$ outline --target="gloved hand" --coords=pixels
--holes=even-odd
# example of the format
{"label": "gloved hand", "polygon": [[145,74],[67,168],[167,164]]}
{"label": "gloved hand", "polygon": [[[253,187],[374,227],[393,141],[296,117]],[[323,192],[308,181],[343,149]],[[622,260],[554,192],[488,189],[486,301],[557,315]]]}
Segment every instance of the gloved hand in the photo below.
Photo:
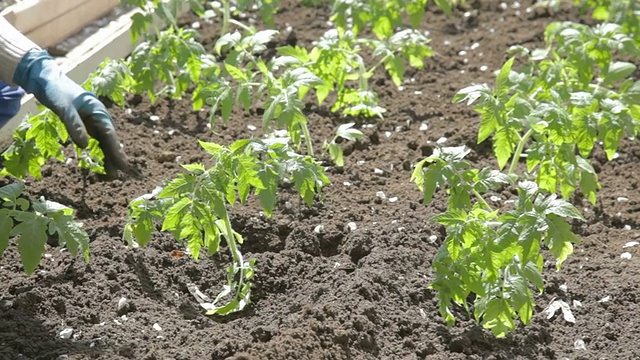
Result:
{"label": "gloved hand", "polygon": [[119,170],[132,175],[140,175],[128,162],[123,152],[110,115],[102,102],[92,93],[87,91],[63,73],[59,67],[45,50],[31,49],[21,60],[14,73],[13,81],[27,92],[32,94],[43,105],[55,113],[64,123],[73,142],[81,148],[88,147],[89,135],[97,140],[104,154],[104,167],[108,177],[116,177]]}

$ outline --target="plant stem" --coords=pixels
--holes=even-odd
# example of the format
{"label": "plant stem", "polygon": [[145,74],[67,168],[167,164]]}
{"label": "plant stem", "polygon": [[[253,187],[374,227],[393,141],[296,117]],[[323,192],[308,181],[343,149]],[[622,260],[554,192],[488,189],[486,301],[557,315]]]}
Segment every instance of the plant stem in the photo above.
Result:
{"label": "plant stem", "polygon": [[311,140],[311,136],[308,128],[306,124],[300,124],[300,126],[302,130],[304,135],[308,153],[312,158],[314,155],[313,146]]}
{"label": "plant stem", "polygon": [[225,236],[231,253],[235,264],[240,270],[240,274],[238,282],[235,293],[235,297],[237,297],[242,289],[243,284],[245,276],[245,270],[243,257],[239,250],[238,250],[233,231],[229,218],[227,211],[225,210],[225,215],[223,220],[225,229]]}
{"label": "plant stem", "polygon": [[227,34],[229,30],[230,14],[230,9],[229,0],[223,0],[223,18],[221,31],[221,35],[223,35]]}
{"label": "plant stem", "polygon": [[533,129],[529,129],[525,134],[520,140],[518,144],[511,162],[507,175],[511,175],[515,170],[515,168],[522,154],[523,149],[525,143],[533,133]]}
{"label": "plant stem", "polygon": [[476,197],[481,204],[489,211],[493,211],[493,209],[491,207],[479,193],[474,189],[472,192]]}

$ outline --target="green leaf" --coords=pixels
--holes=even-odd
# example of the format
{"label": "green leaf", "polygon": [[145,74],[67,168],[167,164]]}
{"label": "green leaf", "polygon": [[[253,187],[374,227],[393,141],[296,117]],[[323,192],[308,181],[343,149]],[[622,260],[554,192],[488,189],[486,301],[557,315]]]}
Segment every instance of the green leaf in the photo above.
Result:
{"label": "green leaf", "polygon": [[511,308],[505,299],[497,298],[491,298],[488,303],[483,319],[483,327],[491,330],[492,333],[498,338],[502,338],[515,328],[515,323],[513,319]]}
{"label": "green leaf", "polygon": [[0,199],[10,202],[15,202],[18,197],[23,193],[25,187],[24,183],[20,182],[10,184],[0,187]]}
{"label": "green leaf", "polygon": [[623,80],[630,76],[637,68],[635,64],[629,62],[619,61],[615,61],[617,62],[610,63],[608,69],[605,74],[604,79],[606,83],[612,84]]}
{"label": "green leaf", "polygon": [[390,19],[384,16],[377,19],[373,26],[373,30],[374,34],[376,34],[379,39],[387,38],[391,36],[393,31],[393,26]]}
{"label": "green leaf", "polygon": [[184,197],[179,200],[172,205],[164,214],[164,220],[162,226],[162,231],[179,229],[182,219],[185,213],[185,208],[191,205],[191,201],[188,197]]}
{"label": "green leaf", "polygon": [[9,243],[9,235],[12,231],[14,223],[12,218],[10,215],[9,210],[5,209],[0,209],[0,256],[1,258]]}
{"label": "green leaf", "polygon": [[544,289],[544,284],[540,270],[536,264],[530,261],[521,269],[523,276],[532,283],[536,286],[540,293],[542,293]]}
{"label": "green leaf", "polygon": [[238,81],[244,81],[244,82],[248,81],[248,78],[246,74],[240,69],[228,63],[225,63],[224,66],[231,76]]}
{"label": "green leaf", "polygon": [[549,227],[548,230],[546,243],[550,251],[556,259],[556,266],[557,270],[560,270],[561,266],[567,258],[567,257],[573,253],[573,244],[576,244],[580,242],[579,238],[571,231],[571,226],[561,218],[552,214],[546,218],[546,222]]}
{"label": "green leaf", "polygon": [[493,146],[498,162],[499,168],[503,169],[507,163],[513,153],[515,149],[515,145],[511,137],[510,129],[505,127],[506,128],[501,128],[495,133],[494,138],[494,142]]}
{"label": "green leaf", "polygon": [[15,219],[21,221],[10,231],[10,236],[18,236],[18,250],[20,254],[26,274],[31,275],[35,271],[39,264],[42,256],[45,252],[45,244],[47,240],[47,222],[45,218],[36,214],[23,212]]}
{"label": "green leaf", "polygon": [[496,86],[497,86],[496,91],[499,96],[503,96],[509,93],[509,75],[511,71],[515,57],[511,57],[505,63],[502,67],[497,77]]}
{"label": "green leaf", "polygon": [[364,135],[361,131],[353,128],[353,126],[356,124],[352,122],[352,123],[341,124],[338,128],[336,132],[336,135],[345,139],[349,140],[354,141],[363,137]]}
{"label": "green leaf", "polygon": [[330,143],[326,145],[330,155],[330,156],[335,165],[339,167],[343,167],[344,166],[344,162],[343,151],[339,144],[334,143]]}

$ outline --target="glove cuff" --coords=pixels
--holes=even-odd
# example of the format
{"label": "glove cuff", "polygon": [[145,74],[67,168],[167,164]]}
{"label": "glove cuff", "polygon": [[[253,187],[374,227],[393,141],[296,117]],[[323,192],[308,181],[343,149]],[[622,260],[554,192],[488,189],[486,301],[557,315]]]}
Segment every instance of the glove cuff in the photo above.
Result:
{"label": "glove cuff", "polygon": [[7,21],[4,17],[0,16],[0,80],[7,84],[12,86],[16,84],[14,80],[14,76],[17,68],[23,58],[30,50],[35,49],[39,51],[40,47],[21,33]]}

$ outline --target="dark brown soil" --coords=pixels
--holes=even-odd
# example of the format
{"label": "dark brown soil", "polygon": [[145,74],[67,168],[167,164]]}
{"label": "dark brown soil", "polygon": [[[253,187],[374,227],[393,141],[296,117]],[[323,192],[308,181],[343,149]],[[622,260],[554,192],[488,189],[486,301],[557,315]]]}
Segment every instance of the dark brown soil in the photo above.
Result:
{"label": "dark brown soil", "polygon": [[[233,226],[247,238],[242,251],[256,258],[258,270],[252,304],[243,312],[222,319],[207,317],[186,288],[193,282],[204,292],[214,296],[223,284],[225,262],[217,256],[196,262],[187,257],[175,260],[170,253],[179,246],[169,235],[157,235],[147,247],[127,250],[121,237],[128,201],[145,193],[181,170],[174,157],[185,163],[204,159],[196,139],[225,143],[260,132],[247,130],[248,123],[260,127],[260,117],[238,114],[214,136],[206,127],[208,114],[192,112],[190,101],[161,101],[151,106],[146,97],[131,97],[130,114],[113,106],[112,110],[126,150],[142,167],[145,179],[101,182],[71,166],[48,164],[43,181],[28,182],[31,197],[43,196],[76,208],[92,237],[90,266],[53,247],[34,276],[25,277],[16,248],[11,246],[0,261],[0,359],[140,359],[149,360],[230,359],[640,359],[640,289],[640,247],[623,249],[624,244],[638,237],[640,198],[637,168],[640,144],[625,139],[617,159],[607,163],[599,150],[593,159],[603,185],[596,210],[582,203],[588,221],[575,229],[583,241],[560,273],[550,263],[545,275],[546,293],[538,298],[534,322],[500,341],[465,318],[449,331],[438,313],[435,293],[426,288],[433,276],[430,264],[442,238],[442,230],[427,219],[444,208],[442,194],[429,206],[421,204],[421,192],[410,182],[411,166],[431,152],[429,143],[446,136],[448,145],[466,144],[473,149],[471,158],[476,164],[492,165],[488,144],[475,145],[478,116],[465,105],[450,105],[454,92],[475,82],[493,82],[492,71],[504,64],[507,48],[513,44],[540,45],[545,26],[553,20],[580,19],[574,11],[549,15],[544,12],[524,12],[532,1],[525,1],[520,9],[500,10],[499,1],[469,1],[480,16],[466,20],[462,11],[451,17],[431,11],[423,22],[439,55],[426,60],[426,70],[410,72],[401,92],[381,73],[372,83],[387,111],[386,119],[365,130],[368,136],[356,147],[349,148],[344,170],[329,169],[332,185],[324,190],[324,202],[306,210],[292,192],[281,191],[279,210],[268,220],[251,204],[233,210]],[[288,2],[276,19],[281,31],[290,23],[301,46],[308,46],[328,28],[328,10],[307,8]],[[309,116],[318,149],[342,119],[310,103]],[[560,315],[548,319],[540,313],[554,297],[583,305],[572,308],[577,323],[567,323]],[[210,47],[219,27],[202,22],[203,41]],[[115,306],[122,296],[131,302],[126,314],[118,313]],[[74,337],[63,341],[58,334],[67,327],[74,328]],[[377,201],[378,190],[399,201]],[[321,223],[327,232],[318,236],[312,230]],[[625,250],[635,255],[629,261],[619,257]],[[583,340],[587,350],[574,348],[576,340]],[[349,221],[357,223],[357,231],[347,231]],[[481,46],[473,51],[467,48],[477,41]],[[418,130],[423,122],[429,125],[427,132]],[[374,168],[384,169],[384,175],[375,175]],[[433,244],[429,239],[432,234],[439,238]]]}

